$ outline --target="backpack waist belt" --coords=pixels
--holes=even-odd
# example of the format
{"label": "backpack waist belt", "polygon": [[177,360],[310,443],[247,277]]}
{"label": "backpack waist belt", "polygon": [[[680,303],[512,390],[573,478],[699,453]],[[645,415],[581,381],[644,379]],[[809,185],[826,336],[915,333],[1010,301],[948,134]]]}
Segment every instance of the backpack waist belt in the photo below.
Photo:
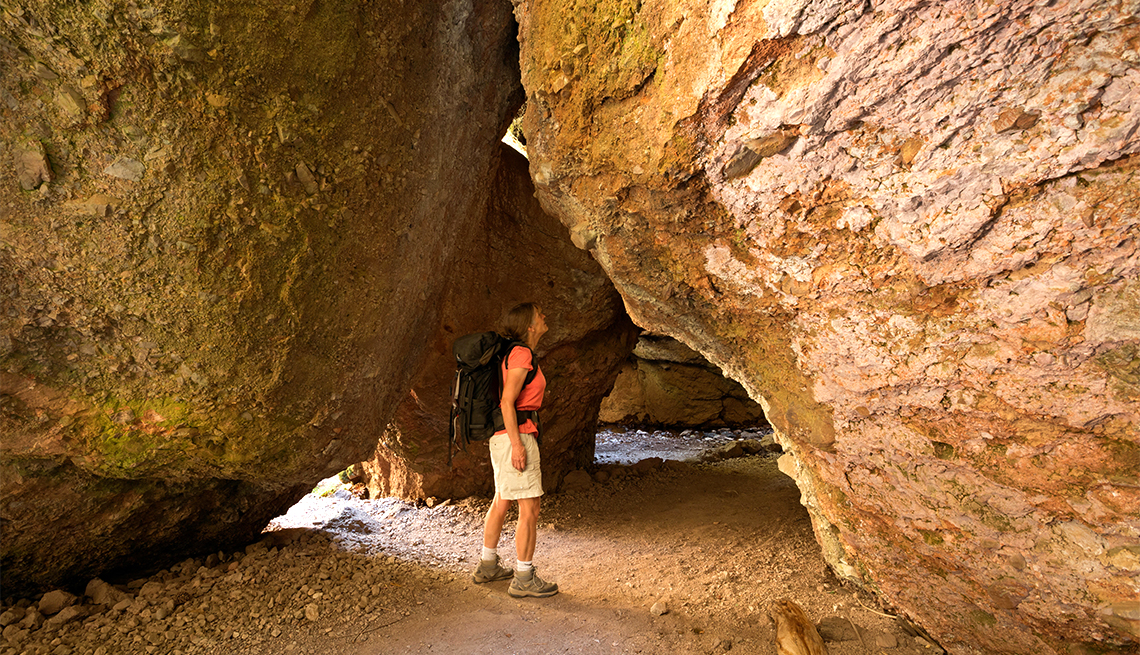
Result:
{"label": "backpack waist belt", "polygon": [[[538,410],[516,410],[517,425],[521,426],[528,419],[532,421],[535,425],[537,430],[536,437],[536,442],[541,444],[542,428],[540,416]],[[505,429],[505,424],[503,420],[501,411],[496,411],[494,415],[495,421],[495,432]]]}

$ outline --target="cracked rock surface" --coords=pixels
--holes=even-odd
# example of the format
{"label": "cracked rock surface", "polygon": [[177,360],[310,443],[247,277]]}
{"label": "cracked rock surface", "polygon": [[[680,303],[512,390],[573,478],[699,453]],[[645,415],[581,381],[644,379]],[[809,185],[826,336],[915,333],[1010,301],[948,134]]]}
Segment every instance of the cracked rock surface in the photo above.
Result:
{"label": "cracked rock surface", "polygon": [[797,479],[830,566],[897,605],[956,653],[1067,653],[1072,645],[1132,649],[1140,638],[1134,610],[1140,544],[1139,337],[1140,316],[1140,133],[1140,6],[1135,2],[872,3],[839,1],[560,3],[517,0],[523,80],[529,101],[523,126],[539,197],[612,277],[636,324],[688,343],[759,399],[787,452],[781,468]]}

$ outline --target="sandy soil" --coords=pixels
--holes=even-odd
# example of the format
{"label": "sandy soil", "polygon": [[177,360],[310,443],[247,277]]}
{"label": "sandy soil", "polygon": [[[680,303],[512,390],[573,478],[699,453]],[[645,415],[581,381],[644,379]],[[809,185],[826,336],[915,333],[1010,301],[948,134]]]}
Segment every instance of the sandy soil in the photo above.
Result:
{"label": "sandy soil", "polygon": [[[7,639],[3,653],[320,653],[340,655],[406,653],[777,653],[766,609],[777,599],[791,598],[812,618],[864,630],[827,644],[831,655],[938,653],[942,650],[912,637],[865,594],[838,582],[824,564],[794,482],[776,469],[776,453],[705,463],[669,461],[655,467],[608,464],[608,481],[544,497],[535,563],[543,578],[559,583],[561,593],[548,599],[514,599],[505,594],[509,581],[475,585],[469,576],[478,556],[486,498],[427,506],[390,499],[362,500],[342,488],[324,497],[312,494],[270,525],[265,541],[240,553],[193,560],[147,578],[118,585],[133,598],[114,609],[89,604],[69,623],[28,630],[19,642]],[[513,565],[513,511],[499,551],[505,562]]]}

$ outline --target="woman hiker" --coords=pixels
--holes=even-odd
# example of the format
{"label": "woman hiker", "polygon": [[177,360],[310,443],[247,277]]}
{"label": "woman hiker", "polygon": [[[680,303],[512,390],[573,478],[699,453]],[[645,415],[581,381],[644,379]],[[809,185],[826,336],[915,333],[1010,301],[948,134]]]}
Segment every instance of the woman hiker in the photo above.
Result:
{"label": "woman hiker", "polygon": [[[540,367],[530,383],[524,386],[527,373],[538,365],[533,361],[533,350],[547,329],[544,315],[535,303],[525,303],[512,308],[505,317],[501,331],[503,336],[513,341],[521,341],[527,347],[512,346],[502,365],[503,385],[500,405],[504,427],[496,432],[489,442],[496,494],[486,516],[481,560],[473,575],[476,584],[513,578],[507,593],[514,597],[550,597],[558,592],[557,584],[544,581],[538,576],[532,563],[534,553],[542,487],[539,455],[537,410],[541,407],[546,381]],[[519,513],[515,539],[518,562],[514,571],[500,565],[496,549],[511,501],[517,502]]]}

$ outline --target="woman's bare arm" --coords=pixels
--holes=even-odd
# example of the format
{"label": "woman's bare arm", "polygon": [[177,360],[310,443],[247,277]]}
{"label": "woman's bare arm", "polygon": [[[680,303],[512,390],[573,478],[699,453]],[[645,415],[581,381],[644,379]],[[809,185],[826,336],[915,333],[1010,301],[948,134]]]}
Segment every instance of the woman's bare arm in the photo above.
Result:
{"label": "woman's bare arm", "polygon": [[526,453],[521,440],[515,406],[522,389],[528,369],[518,368],[511,368],[506,371],[500,407],[506,431],[511,442],[512,454],[511,460],[513,467],[522,472],[526,467]]}

